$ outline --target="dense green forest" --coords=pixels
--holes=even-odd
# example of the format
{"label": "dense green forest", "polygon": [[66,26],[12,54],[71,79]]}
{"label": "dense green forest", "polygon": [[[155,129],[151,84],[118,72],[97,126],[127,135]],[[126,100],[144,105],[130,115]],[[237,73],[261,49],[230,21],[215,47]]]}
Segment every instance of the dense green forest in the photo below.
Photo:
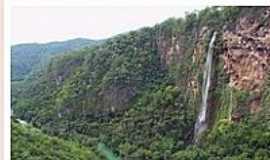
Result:
{"label": "dense green forest", "polygon": [[46,135],[39,130],[34,128],[28,124],[21,124],[13,120],[12,123],[12,151],[11,159],[26,160],[38,160],[36,159],[59,160],[96,160],[101,159],[89,148],[84,147],[75,142],[70,142],[60,139],[56,137],[53,137]]}
{"label": "dense green forest", "polygon": [[[227,52],[244,52],[249,56],[249,48],[254,54],[261,53],[270,53],[268,48],[263,48],[267,40],[263,41],[264,34],[268,35],[270,11],[268,7],[213,7],[189,13],[183,18],[171,18],[162,23],[132,31],[108,39],[102,43],[56,56],[49,61],[47,67],[31,75],[22,82],[15,82],[12,87],[12,103],[13,117],[28,121],[32,126],[26,126],[12,121],[12,158],[15,160],[25,156],[29,159],[78,159],[85,159],[162,160],[263,160],[270,159],[270,86],[268,65],[262,64],[262,70],[256,69],[243,69],[236,67],[239,71],[227,72],[225,68],[227,61],[233,62],[238,61],[229,56],[226,60]],[[202,135],[199,143],[194,143],[194,128],[200,108],[203,86],[204,69],[209,42],[214,31],[218,32],[214,47],[213,67],[208,102],[209,109],[207,115],[208,129]],[[252,88],[239,80],[242,74],[237,74],[235,78],[231,78],[236,73],[241,72],[246,77],[256,74],[262,74],[266,78]],[[238,39],[233,39],[237,32],[247,43],[238,43]],[[100,144],[104,145],[112,156],[100,151]],[[239,58],[249,62],[258,61],[244,55]],[[246,47],[243,45],[260,43],[258,47]],[[58,150],[50,150],[56,142]],[[242,62],[229,66],[232,68]],[[239,45],[236,47],[227,47],[230,45]],[[30,149],[23,148],[26,144]],[[240,83],[242,87],[237,88]]]}

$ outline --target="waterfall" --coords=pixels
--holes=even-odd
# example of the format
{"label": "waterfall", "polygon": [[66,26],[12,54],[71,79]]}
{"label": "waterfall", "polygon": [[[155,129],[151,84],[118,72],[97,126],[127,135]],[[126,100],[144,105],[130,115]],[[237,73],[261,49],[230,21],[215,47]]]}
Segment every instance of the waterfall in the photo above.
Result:
{"label": "waterfall", "polygon": [[214,32],[208,47],[207,58],[205,63],[203,76],[202,93],[202,101],[200,111],[198,115],[197,120],[195,124],[194,138],[194,142],[197,143],[202,132],[203,133],[207,128],[207,113],[208,107],[207,103],[209,90],[210,86],[211,78],[212,62],[213,56],[213,50],[214,44],[216,37],[217,32]]}

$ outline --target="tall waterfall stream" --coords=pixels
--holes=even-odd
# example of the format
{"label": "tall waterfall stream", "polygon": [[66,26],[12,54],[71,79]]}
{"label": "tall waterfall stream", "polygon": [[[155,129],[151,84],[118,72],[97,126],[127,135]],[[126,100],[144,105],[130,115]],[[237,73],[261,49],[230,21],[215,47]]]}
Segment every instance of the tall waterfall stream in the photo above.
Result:
{"label": "tall waterfall stream", "polygon": [[203,76],[202,93],[202,101],[200,111],[198,115],[196,123],[195,122],[194,141],[196,143],[198,143],[200,136],[207,128],[208,127],[207,120],[208,105],[207,104],[211,79],[212,66],[213,54],[213,50],[214,44],[216,37],[217,32],[214,32],[210,41],[207,54],[207,58],[205,64]]}

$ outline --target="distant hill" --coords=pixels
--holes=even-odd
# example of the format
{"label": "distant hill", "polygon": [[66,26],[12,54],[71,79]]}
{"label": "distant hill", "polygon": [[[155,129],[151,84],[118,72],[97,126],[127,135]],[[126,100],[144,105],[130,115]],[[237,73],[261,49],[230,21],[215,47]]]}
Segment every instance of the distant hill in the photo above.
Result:
{"label": "distant hill", "polygon": [[97,41],[88,39],[80,38],[76,38],[78,39],[74,39],[60,42],[53,42],[41,44],[39,43],[31,43],[21,44],[15,45],[11,47],[11,60],[12,80],[22,80],[26,78],[29,74],[35,70],[41,69],[46,67],[49,61],[49,58],[55,55],[63,54],[63,53],[80,49],[86,47],[90,47],[97,44],[102,41]]}

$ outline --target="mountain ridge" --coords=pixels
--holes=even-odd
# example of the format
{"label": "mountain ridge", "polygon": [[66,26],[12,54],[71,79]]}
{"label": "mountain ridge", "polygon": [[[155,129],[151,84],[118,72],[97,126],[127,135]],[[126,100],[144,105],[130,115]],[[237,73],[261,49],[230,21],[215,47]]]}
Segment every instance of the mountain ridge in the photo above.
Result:
{"label": "mountain ridge", "polygon": [[49,41],[43,42],[22,42],[11,45],[11,47],[13,47],[23,45],[36,45],[34,44],[39,45],[46,45],[54,43],[60,43],[74,41],[80,40],[78,41],[82,40],[85,41],[83,40],[88,41],[101,41],[99,40],[87,38],[79,37],[77,38],[72,38],[64,40]]}
{"label": "mountain ridge", "polygon": [[53,55],[62,54],[69,51],[73,51],[86,47],[90,47],[93,45],[97,45],[98,43],[102,43],[102,41],[99,42],[94,40],[82,38],[75,38],[77,39],[72,39],[64,41],[59,41],[44,43],[28,43],[13,45],[11,48],[11,62],[12,80],[22,80],[30,73],[37,68],[45,68],[48,63],[48,61],[49,57]]}

